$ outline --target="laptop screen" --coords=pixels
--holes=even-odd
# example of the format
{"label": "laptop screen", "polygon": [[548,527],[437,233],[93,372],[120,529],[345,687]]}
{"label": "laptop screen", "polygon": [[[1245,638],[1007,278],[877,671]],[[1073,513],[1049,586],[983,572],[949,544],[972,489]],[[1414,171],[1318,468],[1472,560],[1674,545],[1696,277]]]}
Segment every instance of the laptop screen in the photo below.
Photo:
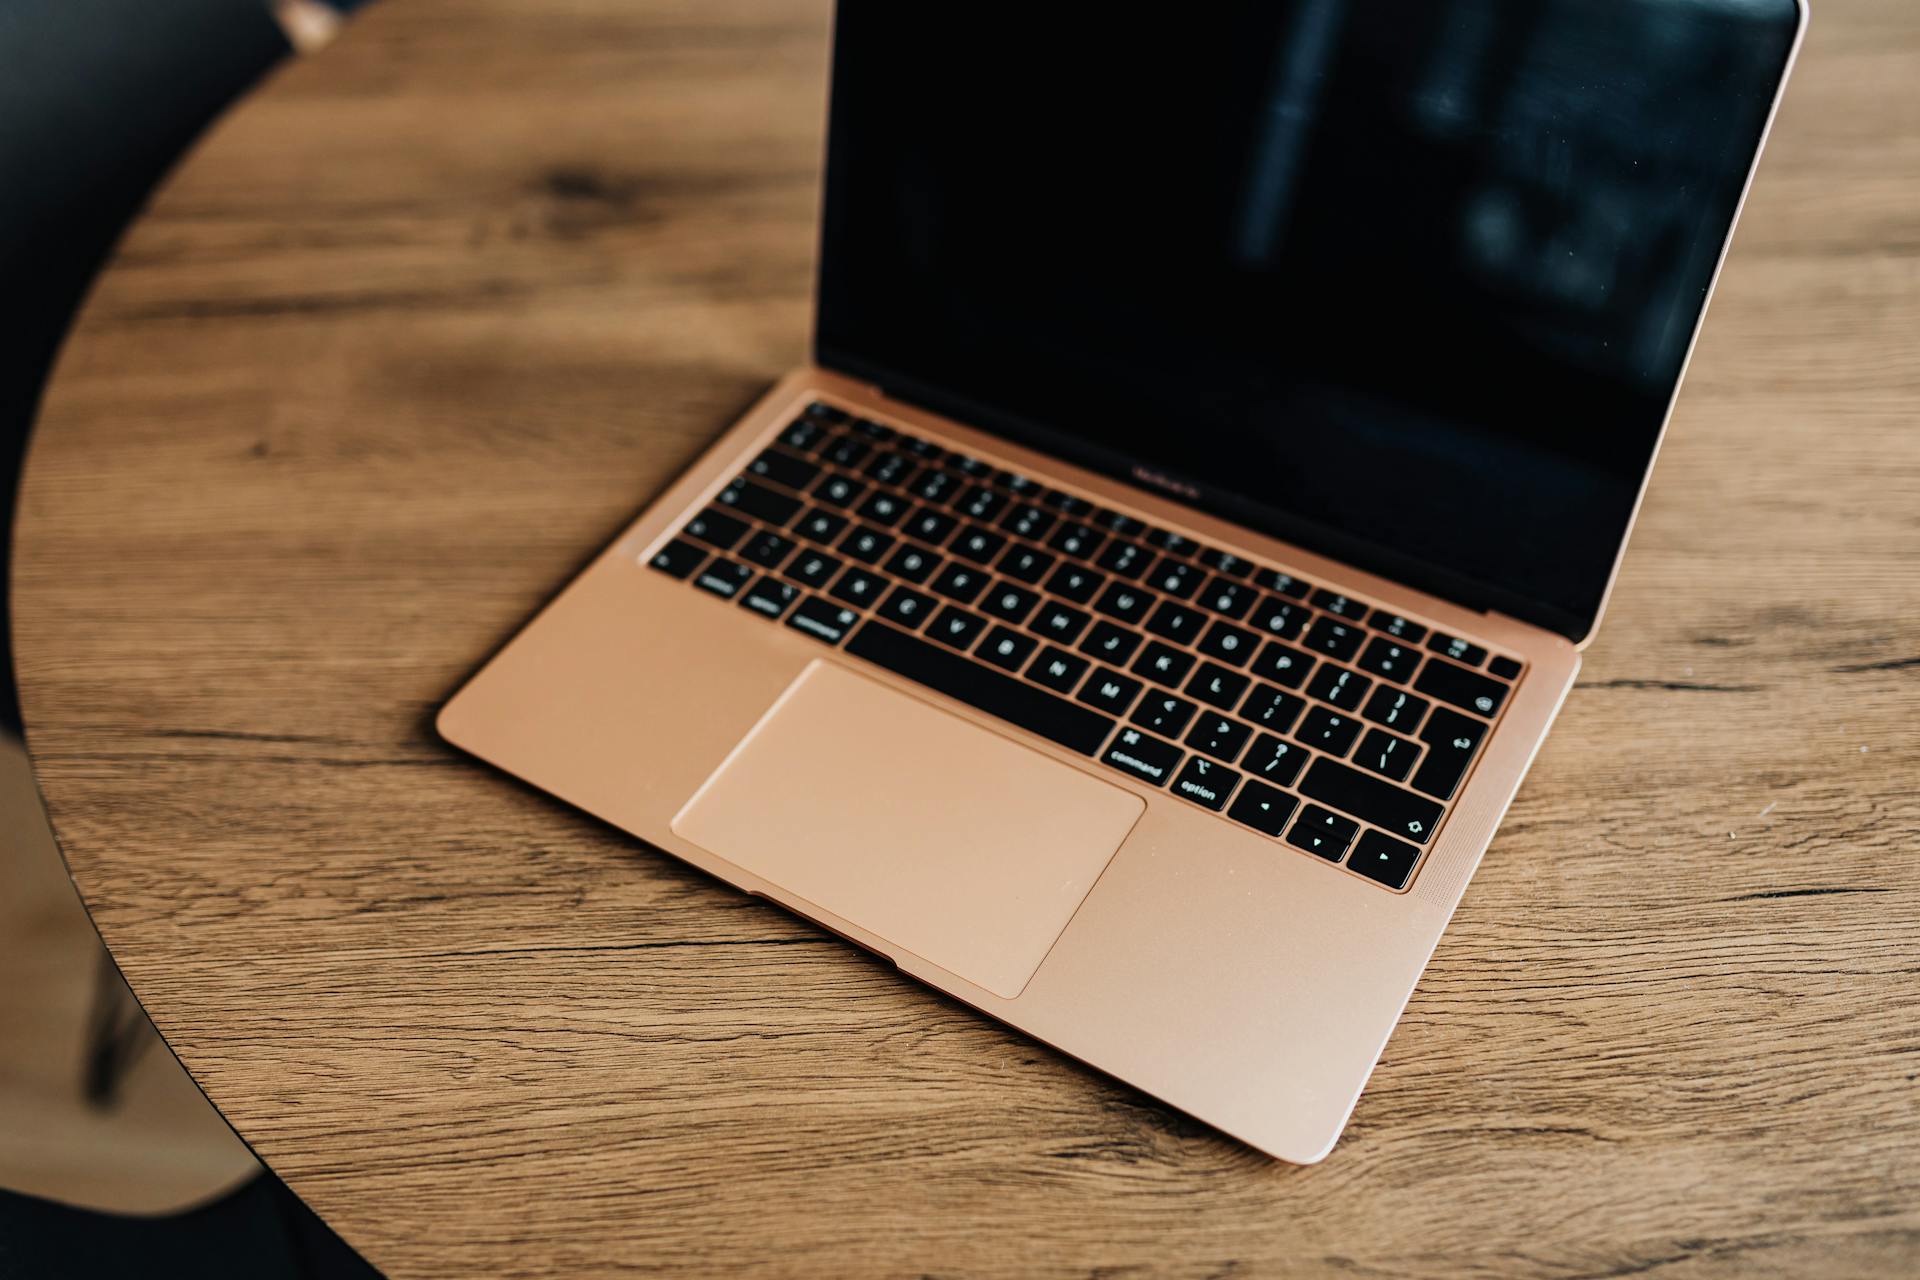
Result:
{"label": "laptop screen", "polygon": [[1278,0],[1165,8],[841,0],[837,25],[817,341],[819,362],[874,381],[891,393],[1116,475],[1163,486],[1213,511],[1479,608],[1495,608],[1579,637],[1593,625],[1799,27],[1795,0]]}

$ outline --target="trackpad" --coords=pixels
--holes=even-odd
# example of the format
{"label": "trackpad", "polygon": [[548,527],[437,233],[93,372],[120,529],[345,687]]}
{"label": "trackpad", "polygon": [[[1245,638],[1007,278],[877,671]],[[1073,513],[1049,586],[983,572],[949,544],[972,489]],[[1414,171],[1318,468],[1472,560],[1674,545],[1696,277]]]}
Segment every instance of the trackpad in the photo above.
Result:
{"label": "trackpad", "polygon": [[1005,999],[1017,997],[1146,806],[1141,798],[971,722],[835,664],[817,660],[803,672],[670,824],[675,834],[820,908]]}

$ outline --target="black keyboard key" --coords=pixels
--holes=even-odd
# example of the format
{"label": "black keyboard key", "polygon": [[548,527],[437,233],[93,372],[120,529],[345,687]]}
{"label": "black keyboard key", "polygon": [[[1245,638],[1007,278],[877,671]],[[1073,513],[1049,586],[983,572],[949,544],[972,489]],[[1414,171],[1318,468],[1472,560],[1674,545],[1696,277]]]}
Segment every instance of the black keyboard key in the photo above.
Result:
{"label": "black keyboard key", "polygon": [[1498,710],[1510,687],[1486,676],[1438,658],[1428,659],[1414,683],[1415,690],[1483,716],[1491,716]]}
{"label": "black keyboard key", "polygon": [[754,571],[747,565],[727,560],[722,557],[716,557],[698,572],[693,579],[695,585],[713,594],[730,599],[736,596],[754,576]]}
{"label": "black keyboard key", "polygon": [[1170,601],[1164,601],[1158,608],[1146,624],[1147,629],[1155,634],[1179,643],[1190,643],[1200,635],[1205,622],[1205,616],[1189,607]]}
{"label": "black keyboard key", "polygon": [[1441,806],[1429,799],[1337,761],[1323,757],[1313,761],[1299,787],[1304,796],[1385,830],[1423,844],[1429,841],[1442,814]]}
{"label": "black keyboard key", "polygon": [[1391,637],[1412,645],[1418,645],[1427,635],[1427,627],[1385,610],[1374,610],[1369,619],[1369,625]]}
{"label": "black keyboard key", "polygon": [[916,630],[937,610],[938,602],[934,597],[905,586],[896,586],[878,612],[879,616],[908,630]]}
{"label": "black keyboard key", "polygon": [[1071,693],[1090,667],[1090,662],[1053,646],[1047,646],[1026,673],[1030,678],[1062,693]]}
{"label": "black keyboard key", "polygon": [[991,663],[1011,671],[1019,671],[1038,648],[1037,641],[1002,626],[996,626],[987,636],[977,651],[978,656]]}
{"label": "black keyboard key", "polygon": [[1354,762],[1364,768],[1396,782],[1405,780],[1413,765],[1418,749],[1412,742],[1379,729],[1369,729],[1354,755]]}
{"label": "black keyboard key", "polygon": [[847,652],[1081,754],[1091,755],[1098,751],[1115,725],[1112,720],[1040,688],[878,622],[868,622],[849,643]]}
{"label": "black keyboard key", "polygon": [[1250,683],[1249,678],[1210,662],[1202,663],[1184,691],[1221,710],[1232,710],[1242,699]]}
{"label": "black keyboard key", "polygon": [[980,602],[980,607],[997,618],[1016,625],[1022,623],[1039,602],[1039,596],[1031,590],[1006,582],[996,582]]}
{"label": "black keyboard key", "polygon": [[1368,611],[1367,606],[1342,594],[1336,593],[1326,589],[1322,589],[1313,593],[1312,602],[1316,607],[1344,618],[1357,620],[1365,617]]}
{"label": "black keyboard key", "polygon": [[942,505],[950,501],[961,488],[961,482],[956,476],[937,467],[931,467],[924,470],[911,481],[907,487],[912,494],[931,504]]}
{"label": "black keyboard key", "polygon": [[1095,512],[1091,522],[1112,533],[1131,538],[1139,535],[1145,531],[1146,525],[1135,517],[1104,508]]}
{"label": "black keyboard key", "polygon": [[1296,799],[1256,779],[1249,779],[1240,790],[1228,812],[1230,818],[1272,838],[1279,838],[1298,803]]}
{"label": "black keyboard key", "polygon": [[705,559],[709,552],[677,538],[665,544],[648,561],[650,566],[665,573],[674,578],[685,580]]}
{"label": "black keyboard key", "polygon": [[1261,588],[1296,599],[1305,599],[1311,589],[1308,584],[1286,573],[1271,568],[1262,568],[1256,572],[1254,580]]}
{"label": "black keyboard key", "polygon": [[1248,727],[1230,719],[1204,712],[1185,739],[1188,745],[1227,764],[1233,762],[1245,746],[1252,733]]}
{"label": "black keyboard key", "polygon": [[1145,540],[1148,544],[1171,556],[1190,557],[1198,548],[1198,544],[1183,535],[1165,530],[1155,528],[1148,530]]}
{"label": "black keyboard key", "polygon": [[1140,634],[1108,621],[1102,620],[1097,622],[1079,646],[1082,651],[1104,662],[1116,665],[1123,664],[1129,660],[1141,642]]}
{"label": "black keyboard key", "polygon": [[827,461],[850,469],[859,466],[872,452],[872,442],[858,435],[850,434],[838,439],[821,453]]}
{"label": "black keyboard key", "polygon": [[1262,599],[1251,619],[1251,626],[1270,636],[1285,639],[1297,638],[1310,616],[1310,611],[1300,604],[1269,596]]}
{"label": "black keyboard key", "polygon": [[831,545],[848,526],[848,519],[825,509],[813,508],[802,515],[793,524],[790,531],[805,539],[824,545]]}
{"label": "black keyboard key", "polygon": [[1085,629],[1090,619],[1084,612],[1053,602],[1047,602],[1035,617],[1030,629],[1044,638],[1063,645],[1072,644]]}
{"label": "black keyboard key", "polygon": [[813,401],[805,411],[806,417],[830,426],[842,424],[851,420],[852,415],[846,411],[821,401]]}
{"label": "black keyboard key", "polygon": [[1418,651],[1407,645],[1383,638],[1374,638],[1367,646],[1358,664],[1361,668],[1385,679],[1404,682],[1410,678],[1421,657]]}
{"label": "black keyboard key", "polygon": [[1105,582],[1104,576],[1082,567],[1063,563],[1046,584],[1049,591],[1075,603],[1088,603]]}
{"label": "black keyboard key", "polygon": [[874,457],[864,469],[864,473],[882,487],[891,489],[900,487],[916,468],[917,464],[904,454],[893,452],[885,452]]}
{"label": "black keyboard key", "polygon": [[729,550],[744,537],[749,527],[745,522],[716,508],[709,508],[688,521],[682,531],[684,535],[705,543],[719,550]]}
{"label": "black keyboard key", "polygon": [[1348,865],[1351,870],[1396,890],[1404,887],[1421,852],[1417,847],[1375,831],[1363,833]]}
{"label": "black keyboard key", "polygon": [[811,637],[832,644],[839,644],[860,617],[855,611],[832,603],[820,597],[810,595],[788,616],[786,625]]}
{"label": "black keyboard key", "polygon": [[957,649],[966,650],[985,630],[988,624],[979,616],[953,606],[946,606],[927,630],[927,635],[942,643]]}
{"label": "black keyboard key", "polygon": [[1131,580],[1137,578],[1146,571],[1153,558],[1151,554],[1138,544],[1120,539],[1114,539],[1101,553],[1095,561],[1100,567],[1120,577]]}
{"label": "black keyboard key", "polygon": [[1511,681],[1519,675],[1522,669],[1522,665],[1518,660],[1502,655],[1493,657],[1488,667],[1490,674],[1500,679]]}
{"label": "black keyboard key", "polygon": [[971,603],[985,588],[990,578],[986,571],[957,562],[951,562],[936,576],[931,584],[931,590],[952,600],[962,603]]}
{"label": "black keyboard key", "polygon": [[803,491],[819,476],[820,468],[816,464],[777,449],[769,448],[761,453],[747,468],[750,474],[796,491]]}
{"label": "black keyboard key", "polygon": [[862,482],[846,476],[830,474],[817,483],[812,491],[814,496],[833,507],[845,508],[853,504],[866,490],[866,485]]}
{"label": "black keyboard key", "polygon": [[994,469],[988,463],[966,455],[954,454],[948,457],[948,465],[955,468],[968,477],[976,478],[989,477]]}
{"label": "black keyboard key", "polygon": [[1097,611],[1127,623],[1138,623],[1146,614],[1153,601],[1150,595],[1139,588],[1123,582],[1114,582],[1109,585],[1094,606]]}
{"label": "black keyboard key", "polygon": [[1373,693],[1362,713],[1366,718],[1384,726],[1405,733],[1409,732],[1418,724],[1430,705],[1426,700],[1401,690],[1383,687]]}
{"label": "black keyboard key", "polygon": [[1180,749],[1133,728],[1122,728],[1102,756],[1103,763],[1156,785],[1165,785],[1184,754]]}
{"label": "black keyboard key", "polygon": [[1303,642],[1308,649],[1343,660],[1350,660],[1359,650],[1363,634],[1355,625],[1336,621],[1327,617],[1321,617],[1314,622]]}
{"label": "black keyboard key", "polygon": [[1159,690],[1153,690],[1142,700],[1132,716],[1132,722],[1166,737],[1176,737],[1183,731],[1198,709],[1197,704]]}
{"label": "black keyboard key", "polygon": [[1331,664],[1322,664],[1309,684],[1308,691],[1310,695],[1338,708],[1357,712],[1373,681],[1354,672]]}
{"label": "black keyboard key", "polygon": [[1000,471],[994,476],[995,482],[1022,499],[1038,499],[1043,491],[1042,486],[1026,476],[1008,471]]}
{"label": "black keyboard key", "polygon": [[927,461],[937,461],[945,456],[944,449],[921,438],[904,435],[898,437],[898,446],[906,452]]}
{"label": "black keyboard key", "polygon": [[1055,562],[1054,557],[1037,549],[1016,544],[1003,555],[997,567],[1001,573],[1024,583],[1038,583]]}
{"label": "black keyboard key", "polygon": [[890,584],[879,574],[854,565],[838,578],[829,593],[836,598],[858,607],[865,607],[878,602]]}
{"label": "black keyboard key", "polygon": [[1197,591],[1205,576],[1195,565],[1182,560],[1162,558],[1153,568],[1147,579],[1147,584],[1177,599],[1186,599]]}
{"label": "black keyboard key", "polygon": [[1307,707],[1306,702],[1300,697],[1269,684],[1262,683],[1256,686],[1243,703],[1240,714],[1262,728],[1274,733],[1284,733],[1290,730]]}
{"label": "black keyboard key", "polygon": [[1085,523],[1073,522],[1061,526],[1048,540],[1048,546],[1069,556],[1083,560],[1092,557],[1104,540],[1104,535]]}
{"label": "black keyboard key", "polygon": [[870,527],[857,526],[843,538],[838,548],[854,559],[867,564],[877,563],[895,544],[894,536]]}
{"label": "black keyboard key", "polygon": [[1239,774],[1218,764],[1192,756],[1177,776],[1172,789],[1175,793],[1208,809],[1218,811],[1224,808],[1228,797],[1240,780]]}
{"label": "black keyboard key", "polygon": [[764,575],[749,588],[741,599],[742,606],[772,618],[779,618],[800,595],[799,589],[792,585]]}
{"label": "black keyboard key", "polygon": [[1142,691],[1141,683],[1108,668],[1103,667],[1096,670],[1080,691],[1079,700],[1102,711],[1116,715],[1124,714]]}
{"label": "black keyboard key", "polygon": [[1006,545],[1006,537],[979,526],[967,526],[955,537],[948,549],[954,553],[978,564],[990,564]]}
{"label": "black keyboard key", "polygon": [[1487,724],[1443,707],[1436,710],[1417,736],[1426,744],[1426,755],[1412,781],[1414,788],[1443,801],[1449,800],[1454,796],[1488,728]]}
{"label": "black keyboard key", "polygon": [[1309,753],[1298,744],[1286,741],[1272,734],[1263,733],[1257,737],[1241,765],[1251,774],[1279,786],[1291,786],[1301,773]]}
{"label": "black keyboard key", "polygon": [[843,562],[834,557],[810,550],[805,550],[788,566],[787,573],[791,577],[809,587],[822,588],[843,568]]}
{"label": "black keyboard key", "polygon": [[1250,575],[1253,570],[1253,565],[1242,557],[1217,549],[1209,548],[1202,551],[1198,558],[1200,563],[1218,573],[1237,578],[1244,578]]}
{"label": "black keyboard key", "polygon": [[1334,756],[1343,756],[1351,746],[1361,727],[1352,717],[1340,714],[1322,707],[1310,707],[1294,736],[1299,741]]}
{"label": "black keyboard key", "polygon": [[941,562],[941,558],[915,546],[903,545],[889,559],[884,567],[886,571],[908,582],[917,584],[924,582]]}
{"label": "black keyboard key", "polygon": [[749,480],[738,479],[720,492],[716,500],[720,504],[768,524],[778,526],[785,525],[803,508],[801,500],[769,487]]}
{"label": "black keyboard key", "polygon": [[857,507],[857,514],[862,518],[877,525],[891,527],[905,517],[912,508],[911,503],[898,495],[882,492],[873,492]]}
{"label": "black keyboard key", "polygon": [[1171,687],[1177,687],[1195,663],[1194,657],[1159,641],[1152,641],[1131,668],[1134,672]]}
{"label": "black keyboard key", "polygon": [[1271,642],[1264,646],[1252,669],[1255,674],[1289,688],[1299,688],[1317,660],[1310,655],[1277,642]]}
{"label": "black keyboard key", "polygon": [[1056,523],[1053,515],[1030,503],[1023,503],[1013,507],[1001,521],[999,527],[1022,539],[1038,540]]}
{"label": "black keyboard key", "polygon": [[1196,598],[1197,603],[1226,618],[1237,620],[1245,615],[1259,597],[1259,593],[1246,583],[1217,576],[1208,582]]}
{"label": "black keyboard key", "polygon": [[806,418],[802,418],[789,425],[778,437],[780,443],[797,450],[806,451],[820,444],[829,434],[819,421]]}
{"label": "black keyboard key", "polygon": [[1042,496],[1042,501],[1054,510],[1068,517],[1077,517],[1091,513],[1094,505],[1083,498],[1060,491],[1049,491]]}
{"label": "black keyboard key", "polygon": [[1427,649],[1468,666],[1478,666],[1484,662],[1487,656],[1486,650],[1463,639],[1442,633],[1436,632],[1428,642]]}
{"label": "black keyboard key", "polygon": [[944,542],[958,526],[958,521],[953,517],[937,511],[922,509],[908,517],[901,531],[931,545],[937,546]]}
{"label": "black keyboard key", "polygon": [[1215,622],[1196,646],[1202,653],[1235,666],[1245,665],[1255,654],[1260,643],[1257,634],[1224,622]]}
{"label": "black keyboard key", "polygon": [[1358,831],[1358,826],[1350,820],[1315,805],[1307,805],[1287,838],[1288,843],[1333,862],[1339,861],[1351,844]]}
{"label": "black keyboard key", "polygon": [[990,488],[983,486],[974,486],[965,491],[953,505],[954,509],[967,518],[976,521],[991,521],[1008,505],[1005,496]]}
{"label": "black keyboard key", "polygon": [[856,417],[851,424],[852,429],[878,442],[885,442],[894,438],[897,434],[893,428],[865,418]]}
{"label": "black keyboard key", "polygon": [[766,568],[778,568],[794,550],[797,544],[781,535],[762,530],[750,537],[739,553],[744,559]]}

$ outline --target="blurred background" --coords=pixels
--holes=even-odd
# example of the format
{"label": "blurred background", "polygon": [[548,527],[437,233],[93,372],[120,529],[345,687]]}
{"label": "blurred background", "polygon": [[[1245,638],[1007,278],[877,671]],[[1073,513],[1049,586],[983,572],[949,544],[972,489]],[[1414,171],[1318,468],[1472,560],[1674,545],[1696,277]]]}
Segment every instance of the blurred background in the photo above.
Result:
{"label": "blurred background", "polygon": [[[67,877],[26,760],[4,600],[0,602],[0,1036],[0,1274],[9,1277],[153,1274],[330,1276],[371,1274],[259,1164],[182,1069],[126,989]],[[323,48],[362,0],[5,0],[0,9],[0,333],[0,551],[8,563],[19,469],[46,377],[89,283],[149,194],[211,121],[287,58]]]}

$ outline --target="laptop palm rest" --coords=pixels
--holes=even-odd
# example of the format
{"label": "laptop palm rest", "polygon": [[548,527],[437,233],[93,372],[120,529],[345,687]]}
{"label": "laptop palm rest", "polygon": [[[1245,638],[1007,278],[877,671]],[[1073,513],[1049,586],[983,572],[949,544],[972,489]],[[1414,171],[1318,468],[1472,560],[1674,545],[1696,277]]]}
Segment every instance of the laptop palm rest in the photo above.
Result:
{"label": "laptop palm rest", "polygon": [[803,671],[670,823],[676,835],[823,910],[1002,998],[1017,998],[1146,806],[1137,796],[967,720],[831,662],[816,660]]}

